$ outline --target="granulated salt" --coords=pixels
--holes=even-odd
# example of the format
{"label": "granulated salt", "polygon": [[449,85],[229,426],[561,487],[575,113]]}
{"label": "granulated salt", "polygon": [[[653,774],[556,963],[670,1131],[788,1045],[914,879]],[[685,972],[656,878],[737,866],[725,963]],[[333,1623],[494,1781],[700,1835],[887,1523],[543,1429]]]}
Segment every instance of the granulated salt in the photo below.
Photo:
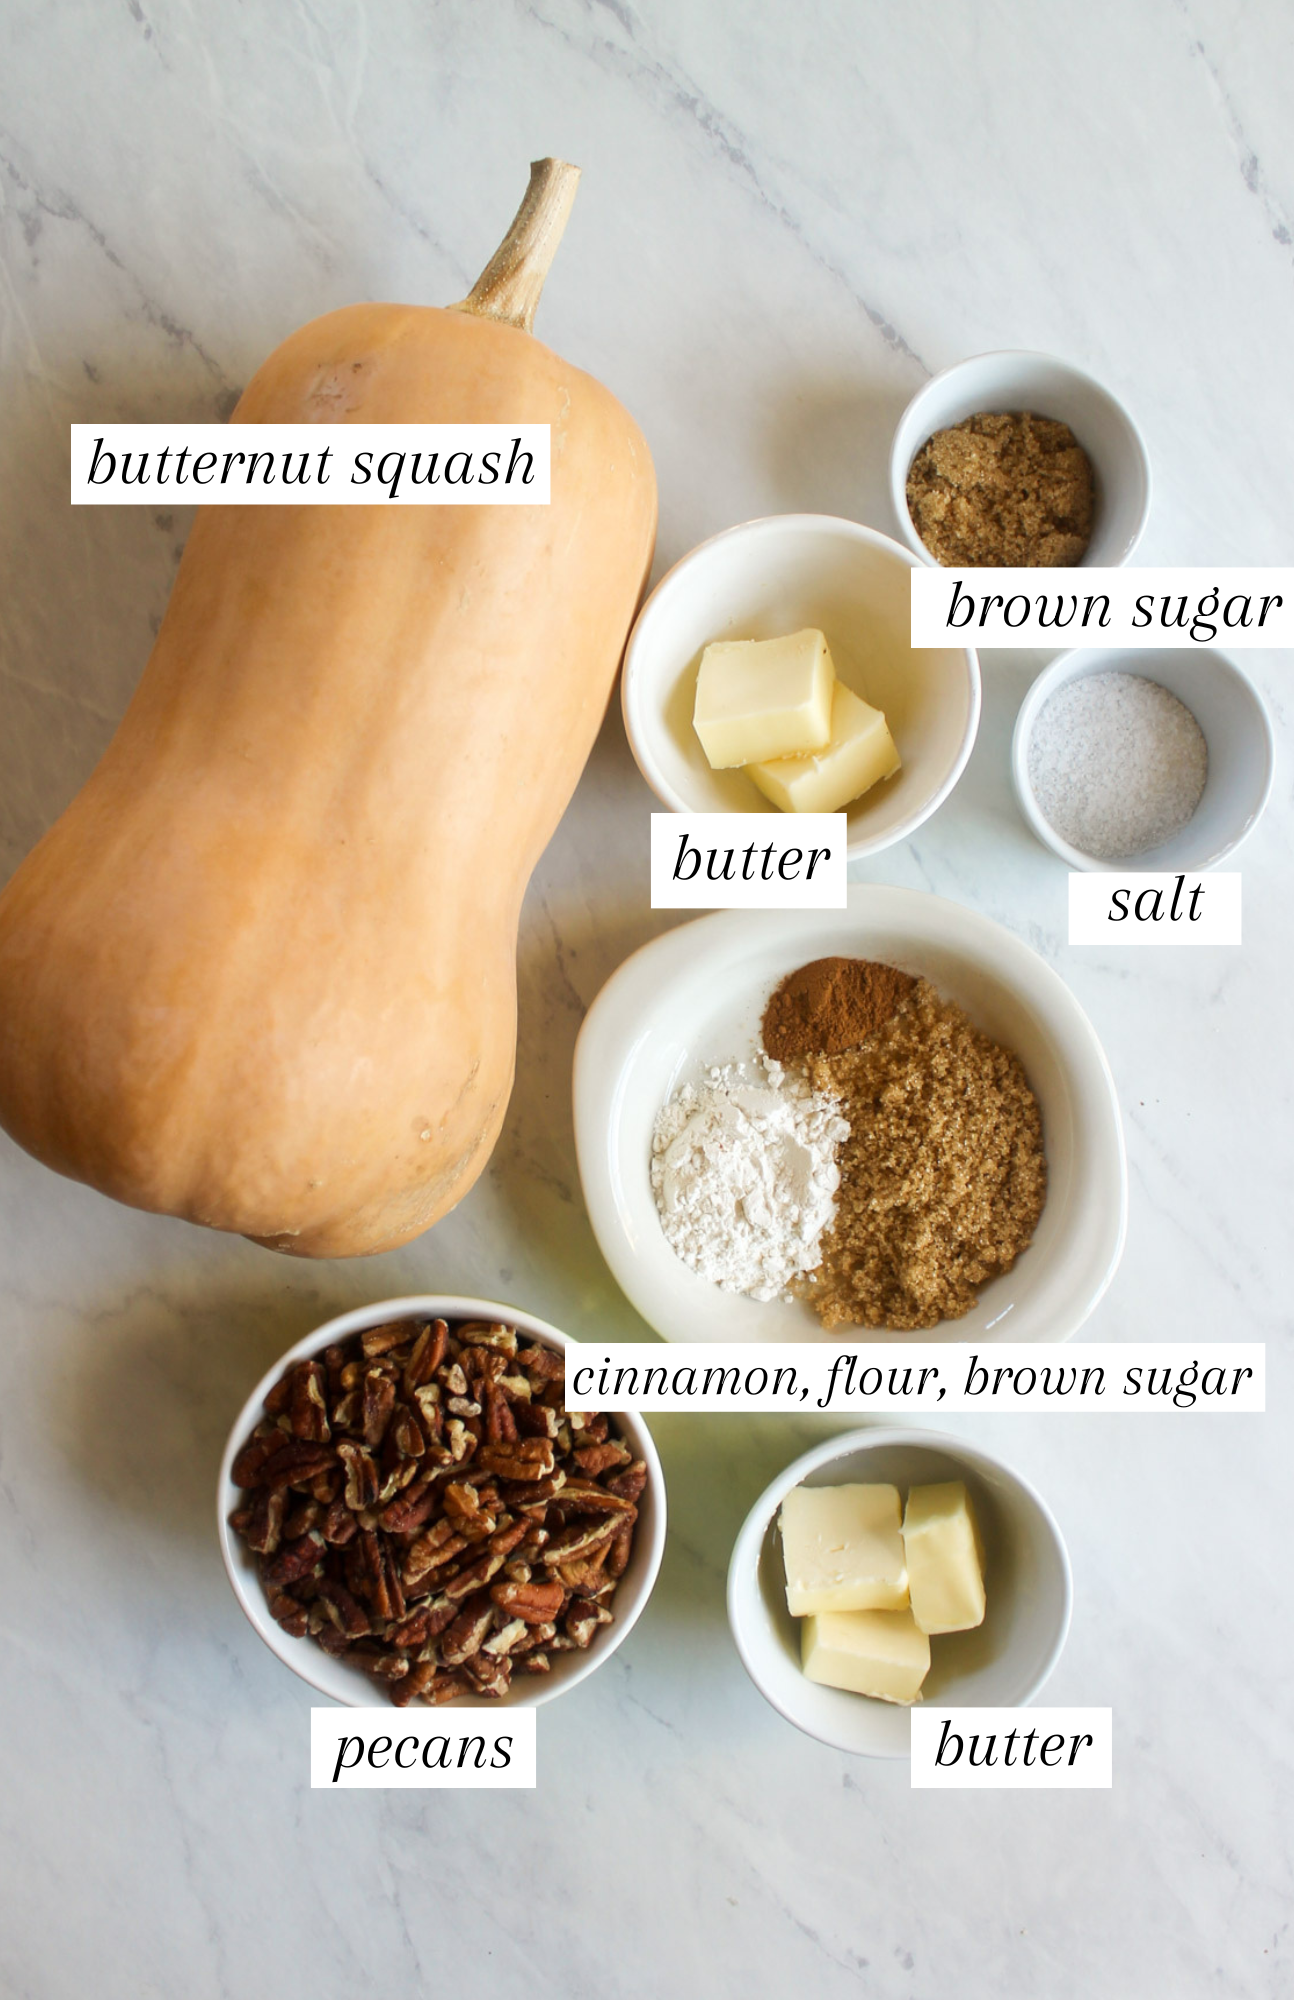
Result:
{"label": "granulated salt", "polygon": [[1185,704],[1154,680],[1122,672],[1105,672],[1068,681],[1046,702],[1034,725],[1029,752],[1029,778],[1040,810],[1055,832],[1073,847],[1101,862],[1130,859],[1160,845],[1185,827],[1199,803],[1207,779],[1207,743],[1197,721]]}

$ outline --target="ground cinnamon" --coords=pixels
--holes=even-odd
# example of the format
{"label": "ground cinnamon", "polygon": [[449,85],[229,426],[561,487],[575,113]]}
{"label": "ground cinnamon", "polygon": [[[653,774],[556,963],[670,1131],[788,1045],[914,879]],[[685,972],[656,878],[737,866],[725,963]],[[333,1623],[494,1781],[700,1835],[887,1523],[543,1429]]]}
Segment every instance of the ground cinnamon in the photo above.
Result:
{"label": "ground cinnamon", "polygon": [[828,957],[805,964],[784,978],[770,997],[763,1016],[762,1036],[765,1053],[779,1062],[791,1062],[808,1056],[836,1054],[856,1047],[888,1019],[916,985],[916,978],[889,965],[856,958]]}

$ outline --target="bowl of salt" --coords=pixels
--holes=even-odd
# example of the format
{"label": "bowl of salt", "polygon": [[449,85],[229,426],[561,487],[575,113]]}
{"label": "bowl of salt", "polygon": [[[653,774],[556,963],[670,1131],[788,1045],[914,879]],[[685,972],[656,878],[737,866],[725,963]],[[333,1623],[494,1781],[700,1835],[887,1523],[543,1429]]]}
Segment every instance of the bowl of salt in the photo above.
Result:
{"label": "bowl of salt", "polygon": [[1013,739],[1012,774],[1020,811],[1036,837],[1074,870],[1109,871],[1134,864],[1138,872],[1195,872],[1215,866],[1236,850],[1258,822],[1271,790],[1274,759],[1271,723],[1259,692],[1234,663],[1218,651],[1193,648],[1158,651],[1085,649],[1062,654],[1037,677],[1019,712]]}

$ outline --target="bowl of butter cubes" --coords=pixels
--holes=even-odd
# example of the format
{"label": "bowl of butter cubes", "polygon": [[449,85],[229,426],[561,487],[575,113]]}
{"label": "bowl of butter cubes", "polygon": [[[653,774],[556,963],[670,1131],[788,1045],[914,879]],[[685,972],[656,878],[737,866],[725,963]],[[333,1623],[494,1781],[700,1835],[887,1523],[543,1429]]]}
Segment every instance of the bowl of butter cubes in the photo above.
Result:
{"label": "bowl of butter cubes", "polygon": [[1018,1707],[1032,1700],[1052,1672],[1067,1636],[1073,1595],[1064,1539],[1046,1504],[1026,1481],[992,1455],[957,1438],[915,1429],[874,1428],[835,1437],[794,1461],[759,1497],[736,1540],[728,1576],[728,1612],[735,1643],[752,1681],[780,1714],[808,1734],[840,1750],[892,1759],[909,1755],[911,1709],[922,1701],[942,1707]]}
{"label": "bowl of butter cubes", "polygon": [[621,699],[628,738],[642,774],[666,808],[685,813],[846,812],[848,821],[847,855],[858,860],[908,837],[949,795],[969,760],[980,716],[980,674],[975,652],[955,647],[913,649],[910,638],[910,579],[921,560],[896,542],[862,524],[826,516],[788,515],[753,521],[722,532],[689,553],[661,580],[639,613],[625,656]]}

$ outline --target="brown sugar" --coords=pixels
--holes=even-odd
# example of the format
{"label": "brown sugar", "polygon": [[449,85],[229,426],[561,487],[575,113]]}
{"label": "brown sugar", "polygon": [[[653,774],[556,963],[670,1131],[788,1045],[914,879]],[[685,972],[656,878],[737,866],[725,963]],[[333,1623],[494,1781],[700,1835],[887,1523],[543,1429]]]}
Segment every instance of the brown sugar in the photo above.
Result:
{"label": "brown sugar", "polygon": [[1066,423],[1025,412],[999,413],[984,412],[934,434],[914,459],[907,478],[906,497],[917,534],[942,566],[1067,566],[1079,563],[1091,540],[1095,501],[1094,475],[1086,452]]}
{"label": "brown sugar", "polygon": [[785,1064],[812,1055],[839,1053],[859,1044],[890,1016],[916,985],[915,977],[886,964],[837,956],[814,960],[786,976],[771,995],[762,1017],[762,1039],[766,1054]]}
{"label": "brown sugar", "polygon": [[964,1012],[923,980],[860,1048],[811,1058],[806,1066],[813,1086],[840,1098],[850,1131],[839,1152],[840,1184],[834,1221],[822,1240],[822,1262],[794,1285],[827,1328],[848,1325],[904,1330],[933,1326],[975,1307],[978,1287],[1009,1269],[1031,1240],[1046,1197],[1046,1169],[1039,1108],[1017,1057],[975,1029]]}

